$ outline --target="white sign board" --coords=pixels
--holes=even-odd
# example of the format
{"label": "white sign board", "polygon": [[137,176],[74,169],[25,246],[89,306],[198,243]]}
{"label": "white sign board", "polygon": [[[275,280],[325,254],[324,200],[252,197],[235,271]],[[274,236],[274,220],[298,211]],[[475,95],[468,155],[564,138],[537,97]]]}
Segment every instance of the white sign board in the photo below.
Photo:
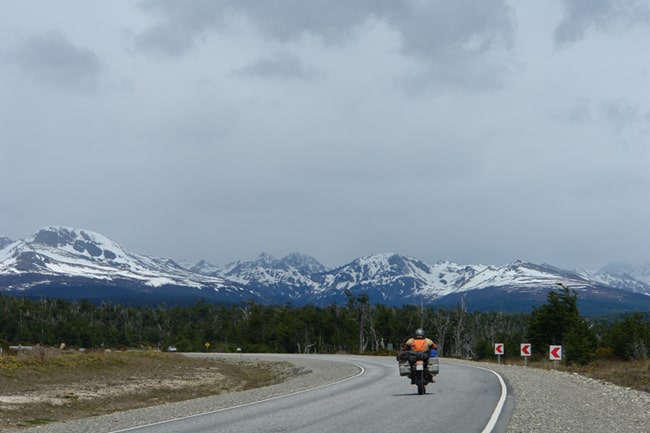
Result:
{"label": "white sign board", "polygon": [[562,359],[562,346],[560,345],[551,345],[549,349],[549,359],[553,361],[558,361]]}

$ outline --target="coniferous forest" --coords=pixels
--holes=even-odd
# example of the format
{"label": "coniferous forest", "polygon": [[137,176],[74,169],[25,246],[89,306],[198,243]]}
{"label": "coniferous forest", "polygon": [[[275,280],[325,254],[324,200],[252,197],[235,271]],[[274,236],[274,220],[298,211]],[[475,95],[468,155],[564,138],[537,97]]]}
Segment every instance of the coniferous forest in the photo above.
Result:
{"label": "coniferous forest", "polygon": [[497,312],[468,312],[462,302],[454,309],[438,309],[422,306],[391,307],[372,303],[366,295],[353,296],[349,293],[346,305],[313,306],[263,305],[250,302],[237,305],[217,305],[199,301],[191,306],[159,305],[155,307],[131,306],[107,302],[96,304],[87,301],[69,302],[57,299],[34,299],[0,296],[0,343],[6,353],[11,345],[61,346],[91,349],[110,348],[156,348],[164,350],[173,345],[178,351],[270,352],[291,353],[388,353],[399,348],[417,327],[422,327],[437,344],[440,355],[478,359],[494,356],[494,343],[505,343],[505,356],[519,357],[520,343],[530,343],[539,358],[547,354],[549,344],[563,344],[566,363],[588,364],[593,358],[622,359],[647,359],[650,353],[650,314],[638,314],[586,319],[579,314],[575,294],[565,289],[548,293],[546,304],[533,309],[530,314],[505,314]]}

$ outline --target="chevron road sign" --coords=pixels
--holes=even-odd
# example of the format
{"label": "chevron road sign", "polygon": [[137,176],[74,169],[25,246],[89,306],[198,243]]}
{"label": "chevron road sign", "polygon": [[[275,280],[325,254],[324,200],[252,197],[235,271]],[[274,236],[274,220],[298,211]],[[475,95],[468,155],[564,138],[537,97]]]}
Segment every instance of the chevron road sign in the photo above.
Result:
{"label": "chevron road sign", "polygon": [[562,359],[562,346],[560,345],[551,345],[549,348],[549,359],[553,361],[558,361]]}
{"label": "chevron road sign", "polygon": [[502,355],[504,355],[505,351],[504,344],[502,343],[495,343],[494,345],[495,355],[497,355],[498,359],[498,364],[500,364],[500,360]]}
{"label": "chevron road sign", "polygon": [[522,357],[527,357],[531,356],[531,344],[529,343],[521,343],[520,346],[520,353]]}

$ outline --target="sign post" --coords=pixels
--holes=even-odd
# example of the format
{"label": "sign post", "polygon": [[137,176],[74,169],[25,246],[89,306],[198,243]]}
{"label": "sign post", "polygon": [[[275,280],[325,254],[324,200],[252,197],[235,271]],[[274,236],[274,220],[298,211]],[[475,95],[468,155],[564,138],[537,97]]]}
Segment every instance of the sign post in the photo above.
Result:
{"label": "sign post", "polygon": [[557,363],[557,361],[561,361],[562,357],[562,346],[560,345],[550,345],[549,348],[549,360],[554,361],[553,366],[555,370]]}
{"label": "sign post", "polygon": [[525,358],[524,359],[525,366],[527,366],[527,360],[531,355],[531,344],[529,343],[521,343],[520,346],[520,355]]}
{"label": "sign post", "polygon": [[498,357],[498,363],[500,366],[500,361],[501,357],[504,353],[504,344],[502,343],[495,343],[494,345],[495,351],[495,355],[499,356]]}

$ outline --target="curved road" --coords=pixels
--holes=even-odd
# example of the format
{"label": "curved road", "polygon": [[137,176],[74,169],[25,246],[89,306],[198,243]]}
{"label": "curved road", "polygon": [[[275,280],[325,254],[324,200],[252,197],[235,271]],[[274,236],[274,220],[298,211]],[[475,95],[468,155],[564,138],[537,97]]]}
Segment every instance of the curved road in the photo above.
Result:
{"label": "curved road", "polygon": [[442,360],[436,382],[427,386],[427,394],[421,396],[407,378],[399,376],[397,364],[394,358],[380,357],[315,355],[319,359],[328,359],[357,365],[361,371],[358,375],[330,385],[281,397],[170,421],[119,431],[139,433],[297,432],[348,432],[363,433],[419,431],[452,433],[491,432],[505,432],[511,409],[502,410],[506,397],[506,387],[501,377],[495,372],[481,368]]}

